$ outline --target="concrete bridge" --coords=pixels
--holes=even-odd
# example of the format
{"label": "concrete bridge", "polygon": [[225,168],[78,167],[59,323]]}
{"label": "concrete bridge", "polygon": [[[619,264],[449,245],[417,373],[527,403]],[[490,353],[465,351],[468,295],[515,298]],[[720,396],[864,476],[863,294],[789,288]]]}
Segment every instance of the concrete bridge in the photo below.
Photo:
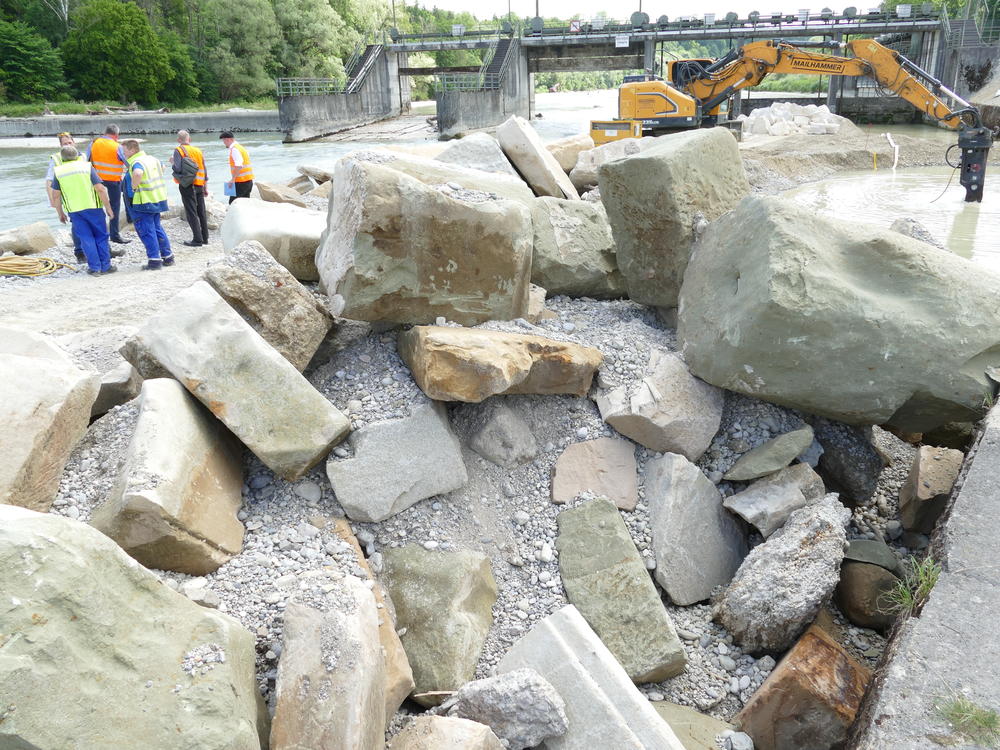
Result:
{"label": "concrete bridge", "polygon": [[[634,13],[628,23],[574,21],[565,26],[547,27],[538,17],[520,31],[505,24],[489,29],[467,30],[456,26],[451,36],[389,33],[359,49],[346,65],[347,82],[318,79],[279,79],[277,85],[281,126],[287,141],[306,140],[407,112],[410,104],[409,76],[436,74],[437,125],[443,136],[496,125],[514,113],[530,119],[534,111],[534,74],[542,72],[659,69],[658,51],[662,42],[722,40],[738,45],[753,39],[793,39],[820,36],[836,40],[849,36],[893,36],[892,46],[962,94],[968,65],[983,65],[998,52],[981,41],[974,21],[953,21],[926,6],[900,6],[891,14],[876,12],[859,15],[852,7],[838,15],[826,10],[818,14],[772,15],[717,19],[712,14],[670,20],[665,15],[652,22],[645,13]],[[829,87],[828,102],[832,109],[857,117],[914,119],[918,114],[899,98],[882,96],[868,79],[841,79]],[[461,49],[484,50],[482,67],[409,67],[409,54]],[[731,105],[732,112],[749,106],[736,99]]]}

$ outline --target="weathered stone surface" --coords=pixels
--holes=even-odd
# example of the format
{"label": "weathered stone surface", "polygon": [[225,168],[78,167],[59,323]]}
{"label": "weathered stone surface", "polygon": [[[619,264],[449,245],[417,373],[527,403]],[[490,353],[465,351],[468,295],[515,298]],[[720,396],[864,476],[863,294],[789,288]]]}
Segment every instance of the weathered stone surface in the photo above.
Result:
{"label": "weathered stone surface", "polygon": [[686,665],[686,655],[675,629],[618,510],[610,500],[600,498],[561,512],[558,517],[559,534],[556,543],[559,554],[560,575],[568,598],[619,662],[635,683],[658,682],[680,674]]}
{"label": "weathered stone surface", "polygon": [[476,722],[460,718],[436,716],[418,716],[406,725],[393,739],[389,746],[389,750],[504,750],[504,746],[489,727]]}
{"label": "weathered stone surface", "polygon": [[747,553],[747,543],[737,520],[724,509],[722,496],[709,479],[684,456],[667,452],[663,457],[647,461],[645,483],[646,501],[649,506],[653,549],[657,565],[654,575],[674,603],[684,606],[708,599],[715,587],[729,583]]}
{"label": "weathered stone surface", "polygon": [[332,193],[333,184],[332,180],[321,183],[307,194],[311,197],[315,197],[324,199],[328,199]]}
{"label": "weathered stone surface", "polygon": [[0,404],[0,445],[4,446],[0,460],[0,502],[45,511],[49,509],[57,491],[62,470],[72,450],[87,429],[92,406],[99,391],[100,380],[97,373],[80,370],[70,357],[50,339],[42,335],[9,328],[0,328],[0,380],[4,385],[5,396]]}
{"label": "weathered stone surface", "polygon": [[905,529],[927,534],[931,533],[945,507],[964,460],[964,454],[958,450],[921,445],[915,456],[906,480],[899,492],[900,521]]}
{"label": "weathered stone surface", "polygon": [[729,471],[724,474],[724,479],[731,481],[747,481],[772,474],[785,468],[797,457],[807,450],[814,440],[812,427],[806,426],[775,437],[741,456]]}
{"label": "weathered stone surface", "polygon": [[600,299],[624,297],[626,293],[625,281],[618,270],[614,242],[603,204],[549,197],[535,199],[532,209],[534,239],[531,278],[534,283],[543,287],[552,295],[586,296]]}
{"label": "weathered stone surface", "polygon": [[[433,323],[440,316],[464,324],[521,317],[526,313],[531,257],[530,211],[514,201],[488,200],[476,203],[460,200],[401,172],[378,163],[344,157],[337,163],[327,231],[315,256],[323,288],[330,297],[334,313],[351,319],[403,323]],[[498,179],[497,175],[478,173]]]}
{"label": "weathered stone surface", "polygon": [[119,365],[109,370],[101,375],[98,394],[91,408],[91,418],[96,418],[106,413],[116,406],[126,403],[136,397],[139,393],[143,380],[136,369],[128,361],[122,361]]}
{"label": "weathered stone surface", "polygon": [[946,249],[922,224],[915,219],[910,217],[902,217],[893,221],[890,227],[891,230],[921,241],[941,249]]}
{"label": "weathered stone surface", "polygon": [[224,250],[230,251],[242,243],[251,240],[257,241],[283,266],[296,278],[303,281],[319,281],[315,258],[322,234],[326,228],[326,217],[323,212],[306,209],[289,204],[245,200],[234,202],[230,207],[222,224],[221,233]]}
{"label": "weathered stone surface", "polygon": [[268,183],[257,180],[255,180],[254,185],[259,191],[262,200],[268,202],[292,204],[304,208],[310,207],[302,200],[301,195],[295,188],[284,185]]}
{"label": "weathered stone surface", "polygon": [[845,553],[845,561],[854,561],[867,563],[882,567],[900,577],[904,576],[904,568],[900,560],[888,545],[884,541],[863,539],[851,540]]}
{"label": "weathered stone surface", "polygon": [[486,133],[478,132],[453,141],[434,158],[438,161],[455,164],[466,168],[501,174],[520,179],[519,175],[507,158],[496,139]]}
{"label": "weathered stone surface", "polygon": [[504,152],[537,195],[578,200],[579,194],[555,157],[547,150],[531,124],[522,118],[514,115],[496,129],[497,138]]}
{"label": "weathered stone surface", "polygon": [[768,537],[782,526],[792,512],[810,503],[798,487],[792,484],[782,484],[768,487],[751,487],[744,491],[727,497],[724,502],[724,507],[733,512],[758,529],[763,537]]}
{"label": "weathered stone surface", "polygon": [[362,551],[359,543],[346,519],[336,519],[334,526],[334,533],[351,546],[357,559],[357,563],[372,582],[371,591],[375,598],[378,615],[378,630],[385,662],[385,674],[384,687],[386,724],[390,722],[401,705],[414,687],[413,675],[399,637],[396,631],[395,607],[380,581],[375,577],[366,557]]}
{"label": "weathered stone surface", "polygon": [[581,748],[614,748],[618,750],[685,750],[667,723],[661,719],[645,697],[631,682],[624,670],[573,605],[568,605],[536,623],[529,632],[511,647],[496,668],[498,675],[522,668],[534,669],[551,683],[564,701],[569,727],[564,735],[546,740],[548,750],[575,750]]}
{"label": "weathered stone surface", "polygon": [[205,280],[270,344],[300,371],[304,370],[334,323],[323,305],[256,241],[247,241],[235,247],[218,260],[210,263],[205,273]]}
{"label": "weathered stone surface", "polygon": [[592,191],[598,186],[598,173],[601,165],[642,151],[656,143],[657,139],[652,137],[645,137],[640,139],[629,138],[610,142],[589,150],[582,151],[578,154],[577,161],[570,173],[570,180],[579,191]]}
{"label": "weathered stone surface", "polygon": [[[267,745],[267,714],[256,685],[254,637],[232,618],[193,603],[164,585],[150,572],[127,556],[115,543],[89,525],[56,516],[0,504],[0,590],[18,605],[0,609],[0,629],[5,641],[0,661],[0,701],[7,713],[0,727],[0,746],[7,748],[71,748],[82,750],[149,747],[164,750],[256,750]],[[193,673],[191,665],[197,656],[204,660]]]}
{"label": "weathered stone surface", "polygon": [[630,299],[645,304],[670,307],[678,306],[678,296],[696,235],[696,226],[705,221],[713,221],[736,205],[749,191],[737,143],[732,134],[724,128],[711,128],[672,134],[659,138],[654,145],[637,154],[604,164],[599,170],[599,185],[617,246],[617,262],[626,282]]}
{"label": "weathered stone surface", "polygon": [[145,351],[189,390],[271,469],[290,481],[299,478],[326,456],[332,446],[341,440],[350,428],[349,420],[307,382],[297,370],[250,327],[206,282],[200,281],[171,298],[162,313],[152,316],[121,353],[128,358],[137,348]]}
{"label": "weathered stone surface", "polygon": [[791,465],[774,473],[761,478],[751,483],[750,489],[755,489],[767,487],[790,486],[797,487],[808,502],[819,500],[827,493],[822,479],[812,468],[809,464],[800,462]]}
{"label": "weathered stone surface", "polygon": [[300,164],[295,168],[300,174],[310,177],[318,183],[323,184],[332,180],[333,170],[333,166],[326,166],[315,164]]}
{"label": "weathered stone surface", "polygon": [[552,686],[534,670],[525,668],[466,683],[441,707],[450,716],[472,720],[488,726],[512,750],[534,748],[547,738],[561,736],[568,728],[564,702]]}
{"label": "weathered stone surface", "polygon": [[634,445],[629,441],[612,438],[600,438],[595,440],[572,444],[566,448],[557,460],[552,479],[552,501],[558,503],[566,503],[585,491],[606,497],[622,510],[630,511],[634,509],[637,501],[637,469],[634,452]]}
{"label": "weathered stone surface", "polygon": [[528,424],[508,406],[492,399],[484,405],[486,409],[470,441],[470,447],[482,457],[500,466],[510,469],[533,460],[539,451],[534,436]]}
{"label": "weathered stone surface", "polygon": [[897,587],[899,580],[893,573],[880,566],[863,562],[844,560],[840,573],[840,580],[835,591],[835,600],[837,605],[850,622],[858,626],[886,632],[893,624],[895,619],[889,600],[889,593]]}
{"label": "weathered stone surface", "polygon": [[825,478],[832,491],[837,491],[845,502],[861,504],[871,499],[877,487],[878,479],[884,467],[884,461],[873,444],[871,427],[856,427],[817,417],[813,422],[815,437],[823,449],[817,468]]}
{"label": "weathered stone surface", "polygon": [[270,738],[270,750],[335,750],[342,748],[377,750],[384,748],[385,710],[385,662],[378,633],[378,616],[374,596],[361,580],[348,575],[330,585],[335,587],[325,599],[331,605],[325,612],[295,601],[286,607],[283,620],[284,637],[276,684],[275,709]]}
{"label": "weathered stone surface", "polygon": [[417,326],[399,336],[400,355],[412,371],[414,379],[428,397],[436,400],[478,402],[496,394],[573,394],[581,396],[588,392],[593,376],[603,357],[597,349],[535,335],[510,333],[501,331],[437,326]]}
{"label": "weathered stone surface", "polygon": [[722,391],[692,376],[683,361],[676,355],[659,348],[653,348],[645,369],[645,375],[638,387],[619,386],[609,391],[599,393],[595,399],[604,420],[619,432],[653,451],[678,453],[693,461],[697,460],[709,447],[721,421],[724,398]]}
{"label": "weathered stone surface", "polygon": [[242,452],[230,432],[174,379],[156,379],[143,382],[137,423],[128,448],[122,471],[110,497],[93,512],[91,524],[118,543],[130,555],[149,568],[201,575],[214,571],[242,549],[244,528],[236,515],[242,505]]}
{"label": "weathered stone surface", "polygon": [[401,419],[365,425],[351,434],[349,441],[352,457],[341,458],[331,455],[326,466],[327,473],[338,500],[348,517],[358,521],[382,521],[423,499],[455,490],[466,484],[467,476],[459,442],[452,430],[443,404],[428,402],[414,407],[410,415]]}
{"label": "weathered stone surface", "polygon": [[308,175],[300,173],[297,177],[293,178],[286,183],[286,186],[294,190],[300,195],[308,193],[317,187],[316,181]]}
{"label": "weathered stone surface", "polygon": [[966,422],[950,422],[922,434],[923,442],[928,445],[964,451],[968,450],[974,431],[974,423]]}
{"label": "weathered stone surface", "polygon": [[546,147],[566,174],[570,172],[576,166],[580,152],[591,150],[595,147],[593,140],[589,134],[585,133],[579,135],[571,136],[546,144]]}
{"label": "weathered stone surface", "polygon": [[397,611],[397,627],[404,632],[401,639],[413,672],[416,693],[435,691],[454,691],[471,679],[492,621],[492,608],[497,598],[497,589],[488,558],[482,554],[466,550],[447,552],[429,551],[415,544],[400,548],[384,549],[384,582]]}
{"label": "weathered stone surface", "polygon": [[735,723],[753,738],[756,750],[831,750],[843,746],[860,705],[866,687],[871,678],[870,670],[856,662],[843,648],[818,627],[811,627],[794,646],[735,718]]}
{"label": "weathered stone surface", "polygon": [[49,226],[44,222],[40,221],[0,232],[0,255],[9,252],[19,255],[35,254],[46,252],[58,246],[58,241]]}
{"label": "weathered stone surface", "polygon": [[686,750],[717,750],[718,746],[715,741],[716,736],[725,731],[734,729],[733,725],[697,711],[689,707],[660,700],[651,702],[653,707],[661,717],[667,722]]}
{"label": "weathered stone surface", "polygon": [[532,323],[537,323],[541,320],[557,318],[559,316],[552,311],[546,308],[545,303],[547,293],[545,289],[534,284],[530,284],[527,310],[525,314],[525,319]]}
{"label": "weathered stone surface", "polygon": [[781,529],[751,551],[716,603],[714,616],[746,651],[752,653],[783,651],[791,646],[829,598],[839,579],[839,568],[847,546],[845,528],[850,519],[850,512],[840,504],[835,495],[829,495],[822,500],[793,512]]}
{"label": "weathered stone surface", "polygon": [[715,385],[852,424],[890,424],[909,432],[924,432],[949,421],[978,420],[986,385],[985,368],[1000,363],[1000,312],[995,303],[1000,274],[889,230],[828,218],[804,206],[772,197],[752,197],[707,227],[684,276],[678,334],[692,372]]}

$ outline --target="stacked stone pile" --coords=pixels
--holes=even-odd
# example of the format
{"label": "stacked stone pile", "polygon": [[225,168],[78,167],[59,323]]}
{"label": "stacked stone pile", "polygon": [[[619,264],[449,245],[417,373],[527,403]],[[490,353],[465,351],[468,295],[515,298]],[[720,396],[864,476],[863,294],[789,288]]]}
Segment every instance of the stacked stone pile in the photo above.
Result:
{"label": "stacked stone pile", "polygon": [[740,114],[737,119],[743,122],[743,133],[750,136],[825,135],[849,134],[857,131],[857,127],[848,119],[832,113],[826,105],[818,105],[812,104],[802,105],[791,102],[776,102],[766,107],[753,109],[748,115]]}
{"label": "stacked stone pile", "polygon": [[[670,136],[612,155],[580,137],[545,149],[528,123],[512,119],[495,140],[484,134],[435,161],[375,150],[346,156],[328,171],[304,166],[289,185],[234,204],[224,222],[227,254],[136,330],[62,341],[73,357],[45,336],[5,330],[0,340],[0,369],[11,388],[0,423],[0,586],[12,601],[0,609],[0,746],[209,748],[580,749],[841,748],[894,617],[884,597],[904,572],[902,557],[925,546],[962,463],[960,450],[910,445],[875,424],[906,435],[976,418],[982,368],[997,362],[996,315],[983,301],[1000,279],[915,239],[875,228],[839,228],[778,201],[750,197],[735,140],[722,128]],[[101,416],[87,428],[106,373],[121,366],[109,343],[120,345],[132,387],[108,388]],[[601,199],[581,202],[571,176],[595,168]],[[291,190],[308,205],[324,184],[330,189],[327,213],[295,205]]]}

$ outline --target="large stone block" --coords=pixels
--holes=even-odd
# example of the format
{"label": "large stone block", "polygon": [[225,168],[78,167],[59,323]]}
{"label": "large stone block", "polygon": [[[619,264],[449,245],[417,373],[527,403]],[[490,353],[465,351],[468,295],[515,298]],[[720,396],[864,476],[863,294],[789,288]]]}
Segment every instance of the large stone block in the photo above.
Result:
{"label": "large stone block", "polygon": [[792,512],[809,503],[799,487],[789,483],[770,486],[752,487],[727,497],[724,502],[724,507],[738,515],[754,527],[766,538],[782,526]]}
{"label": "large stone block", "polygon": [[0,232],[0,255],[10,251],[16,255],[23,255],[44,253],[58,246],[58,242],[50,227],[44,221],[40,221]]}
{"label": "large stone block", "polygon": [[454,691],[472,678],[492,620],[492,609],[497,597],[497,589],[488,558],[482,554],[466,550],[451,552],[428,551],[416,544],[384,551],[384,582],[397,611],[397,626],[403,633],[401,639],[413,672],[416,694],[437,691]]}
{"label": "large stone block", "polygon": [[370,590],[361,580],[348,575],[329,585],[332,589],[325,601],[331,605],[324,611],[296,602],[289,604],[284,613],[284,637],[276,684],[275,709],[270,738],[270,750],[336,749],[381,750],[385,747],[385,664],[378,632],[378,617],[375,600]]}
{"label": "large stone block", "polygon": [[0,460],[0,502],[21,506],[47,512],[55,496],[62,471],[74,447],[86,431],[93,404],[99,392],[100,379],[97,373],[80,370],[69,356],[46,336],[9,328],[0,328],[0,380],[3,384],[5,396],[0,404],[0,445],[4,446]]}
{"label": "large stone block", "polygon": [[945,508],[952,489],[961,469],[965,454],[958,450],[922,445],[918,450],[905,481],[899,492],[900,521],[905,529],[927,534],[931,533]]}
{"label": "large stone block", "polygon": [[871,675],[870,670],[856,662],[838,643],[817,626],[812,626],[782,660],[735,718],[735,723],[751,736],[756,750],[832,750],[844,747],[848,732],[855,718]]}
{"label": "large stone block", "polygon": [[438,326],[418,326],[401,334],[399,340],[400,354],[411,370],[415,381],[430,398],[440,400],[479,402],[498,394],[573,394],[581,396],[588,392],[593,376],[603,357],[598,349],[535,335],[488,330]]}
{"label": "large stone block", "polygon": [[845,503],[865,504],[872,498],[877,488],[879,477],[885,466],[885,460],[874,445],[871,426],[852,426],[818,417],[812,420],[815,438],[823,450],[817,468],[832,490],[837,492]]}
{"label": "large stone block", "polygon": [[262,200],[267,202],[282,203],[290,204],[304,208],[308,208],[308,205],[301,199],[299,191],[292,187],[284,185],[268,183],[257,180],[255,180],[254,185],[258,190]]}
{"label": "large stone block", "polygon": [[675,308],[696,235],[696,226],[703,221],[712,221],[731,209],[750,192],[736,140],[726,128],[708,128],[659,137],[654,145],[637,154],[604,164],[599,171],[599,185],[617,246],[618,265],[626,281],[630,298],[640,303]]}
{"label": "large stone block", "polygon": [[209,264],[204,278],[259,334],[301,372],[307,366],[332,325],[332,318],[324,306],[256,241],[247,241],[226,252],[222,258]]}
{"label": "large stone block", "polygon": [[496,671],[500,674],[523,668],[534,669],[549,681],[564,701],[569,727],[564,735],[546,740],[547,750],[574,750],[604,748],[619,750],[685,750],[668,724],[661,719],[645,697],[632,683],[622,667],[573,605],[568,605],[535,624],[529,633],[516,642],[498,664]]}
{"label": "large stone block", "polygon": [[500,144],[507,156],[537,195],[578,200],[579,194],[555,157],[547,150],[537,133],[528,121],[514,115],[496,129],[496,134]]}
{"label": "large stone block", "polygon": [[224,250],[231,250],[242,243],[251,240],[257,241],[283,266],[296,278],[303,281],[317,281],[320,277],[316,267],[315,258],[322,234],[326,228],[326,217],[323,212],[310,210],[289,204],[247,200],[234,202],[229,208],[221,227],[221,234]]}
{"label": "large stone block", "polygon": [[747,543],[738,521],[724,509],[722,496],[709,479],[684,456],[668,453],[660,458],[649,460],[646,469],[646,500],[650,509],[653,550],[657,563],[655,577],[674,603],[684,606],[708,599],[715,587],[729,583],[747,553]]}
{"label": "large stone block", "polygon": [[640,139],[631,138],[614,141],[580,152],[577,156],[577,161],[570,173],[570,178],[575,187],[581,192],[593,190],[598,184],[598,174],[600,166],[608,162],[638,153],[653,145],[657,139],[652,137],[645,137]]}
{"label": "large stone block", "polygon": [[721,387],[853,424],[890,424],[908,432],[922,432],[949,421],[971,421],[978,418],[986,388],[985,368],[1000,363],[1000,312],[995,304],[1000,275],[984,267],[888,230],[825,217],[806,207],[775,198],[752,197],[707,228],[684,277],[678,331],[689,366],[696,375]]}
{"label": "large stone block", "polygon": [[91,408],[91,419],[101,416],[116,406],[123,404],[138,396],[143,380],[136,369],[128,361],[121,361],[119,365],[102,374],[98,394]]}
{"label": "large stone block", "polygon": [[338,500],[349,518],[360,521],[382,521],[423,499],[455,490],[463,486],[468,479],[458,439],[453,433],[443,404],[428,402],[414,407],[409,417],[366,425],[352,433],[348,441],[352,457],[342,458],[331,455],[327,463],[327,473]]}
{"label": "large stone block", "polygon": [[836,604],[852,624],[885,632],[895,623],[896,615],[890,603],[891,592],[899,587],[899,580],[894,573],[881,566],[864,562],[857,562],[845,559],[841,568],[839,582],[835,591]]}
{"label": "large stone block", "polygon": [[121,474],[110,497],[92,513],[91,524],[117,542],[130,555],[149,568],[177,571],[200,576],[213,571],[242,550],[244,528],[236,516],[242,504],[242,457],[240,447],[226,428],[202,407],[175,379],[146,380],[142,387],[138,418]]}
{"label": "large stone block", "polygon": [[559,554],[560,573],[568,599],[584,617],[635,683],[658,682],[680,674],[686,666],[686,655],[676,631],[618,510],[610,500],[600,498],[561,512],[558,517],[559,533],[556,544]]}
{"label": "large stone block", "polygon": [[489,727],[474,721],[460,718],[426,715],[414,718],[394,737],[389,746],[389,750],[504,750],[504,746]]}
{"label": "large stone block", "polygon": [[580,494],[586,492],[606,497],[622,510],[630,511],[635,508],[637,501],[637,467],[634,454],[635,448],[630,441],[612,438],[600,438],[595,440],[572,444],[566,448],[557,460],[553,471],[552,484],[552,500],[556,503],[567,503]]}
{"label": "large stone block", "polygon": [[787,467],[797,457],[803,453],[812,445],[814,437],[812,428],[808,425],[777,436],[754,448],[739,458],[735,464],[725,473],[724,478],[729,481],[747,481],[773,474]]}
{"label": "large stone block", "polygon": [[568,175],[576,165],[581,152],[587,151],[595,147],[594,141],[588,133],[571,136],[546,144],[546,147],[556,160],[560,166]]}
{"label": "large stone block", "polygon": [[468,168],[505,175],[520,180],[519,176],[504,153],[496,139],[487,133],[477,132],[452,142],[436,156],[435,160]]}
{"label": "large stone block", "polygon": [[157,361],[190,391],[272,470],[289,480],[298,479],[321,460],[350,430],[350,421],[306,381],[299,372],[242,319],[206,282],[200,281],[168,300],[164,311],[150,318],[121,353],[127,357],[139,350]]}
{"label": "large stone block", "polygon": [[255,682],[255,638],[231,617],[197,605],[162,584],[154,575],[125,554],[114,542],[90,526],[61,517],[0,504],[0,591],[17,605],[0,607],[0,631],[4,644],[0,656],[0,703],[6,711],[0,726],[0,748],[73,748],[77,750],[107,750],[111,748],[156,748],[160,750],[259,750],[267,747],[267,713]]}
{"label": "large stone block", "polygon": [[605,211],[602,204],[547,197],[535,199],[532,208],[534,240],[531,281],[546,289],[549,295],[560,294],[598,298],[618,298],[626,295],[625,281],[618,270],[614,242]]}
{"label": "large stone block", "polygon": [[457,199],[455,191],[442,191],[383,164],[344,157],[336,165],[328,228],[315,260],[334,313],[351,319],[405,323],[432,323],[440,316],[465,324],[522,317],[527,311],[531,256],[530,212],[519,203],[485,197],[480,203]]}

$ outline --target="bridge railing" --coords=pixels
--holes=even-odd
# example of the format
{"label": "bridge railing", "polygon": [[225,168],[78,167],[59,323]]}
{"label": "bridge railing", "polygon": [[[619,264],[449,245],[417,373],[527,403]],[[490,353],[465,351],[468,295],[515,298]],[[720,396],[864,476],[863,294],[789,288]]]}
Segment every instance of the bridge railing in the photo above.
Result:
{"label": "bridge railing", "polygon": [[314,78],[277,78],[276,83],[276,91],[279,98],[287,96],[316,96],[338,94],[343,94],[347,83],[346,79]]}

